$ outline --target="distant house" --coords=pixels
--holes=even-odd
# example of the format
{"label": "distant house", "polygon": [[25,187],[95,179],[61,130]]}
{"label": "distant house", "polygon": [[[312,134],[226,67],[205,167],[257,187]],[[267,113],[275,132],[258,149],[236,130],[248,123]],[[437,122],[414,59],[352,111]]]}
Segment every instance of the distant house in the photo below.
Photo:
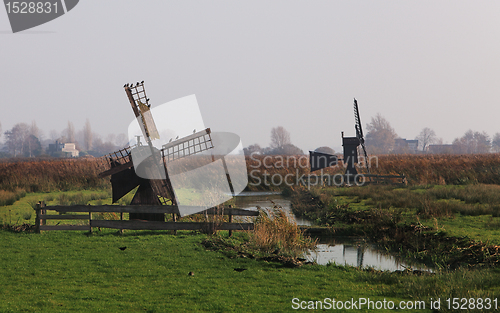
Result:
{"label": "distant house", "polygon": [[52,156],[61,157],[77,157],[79,156],[79,152],[76,148],[74,143],[62,143],[57,140],[56,140],[55,144],[49,144],[47,151],[48,154]]}
{"label": "distant house", "polygon": [[402,138],[398,138],[396,139],[395,140],[394,151],[397,153],[416,153],[418,150],[418,140],[409,140]]}

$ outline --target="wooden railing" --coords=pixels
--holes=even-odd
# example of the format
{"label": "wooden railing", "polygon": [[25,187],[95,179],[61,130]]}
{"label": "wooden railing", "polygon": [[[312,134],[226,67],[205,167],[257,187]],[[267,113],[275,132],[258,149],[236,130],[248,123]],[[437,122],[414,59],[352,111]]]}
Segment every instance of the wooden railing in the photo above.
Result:
{"label": "wooden railing", "polygon": [[[233,216],[258,216],[260,212],[228,207],[220,208],[213,208],[196,213],[206,215],[225,215],[229,216],[229,222],[177,222],[176,215],[179,209],[175,206],[163,205],[128,205],[124,206],[114,205],[97,205],[45,206],[44,202],[39,202],[35,208],[36,214],[35,226],[36,232],[52,230],[80,230],[92,232],[92,228],[97,227],[104,228],[140,230],[202,230],[206,229],[229,230],[230,234],[236,230],[253,230],[254,223],[241,223],[233,222]],[[173,221],[162,222],[158,221],[130,220],[123,220],[124,213],[161,213],[174,215]],[[120,220],[113,220],[93,219],[92,213],[120,213]],[[88,225],[58,225],[65,220],[88,220]],[[57,220],[60,222],[55,225],[47,225],[47,220]],[[59,214],[47,214],[47,211],[54,211]]]}
{"label": "wooden railing", "polygon": [[338,174],[333,175],[327,174],[321,175],[309,175],[304,177],[303,181],[303,185],[308,186],[334,186],[353,185],[357,185],[362,186],[372,184],[402,185],[407,185],[407,178],[403,175],[389,175],[367,174],[352,175]]}

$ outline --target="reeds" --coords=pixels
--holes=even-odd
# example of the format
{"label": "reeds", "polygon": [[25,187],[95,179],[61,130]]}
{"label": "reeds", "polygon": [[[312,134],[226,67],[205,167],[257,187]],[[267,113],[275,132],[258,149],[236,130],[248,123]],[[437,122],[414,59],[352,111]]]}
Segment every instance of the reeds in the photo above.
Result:
{"label": "reeds", "polygon": [[20,189],[15,189],[14,191],[0,190],[0,206],[11,205],[15,202],[21,198],[25,196],[26,192],[24,190]]}
{"label": "reeds", "polygon": [[[372,174],[387,175],[405,175],[410,185],[442,185],[446,184],[465,185],[477,183],[490,184],[500,184],[500,154],[491,154],[447,155],[443,154],[437,155],[432,154],[420,155],[411,154],[370,156],[370,170]],[[279,155],[254,155],[246,157],[249,180],[249,190],[282,190],[287,183],[282,178],[289,177],[288,182],[294,185],[301,176],[310,174],[308,156],[302,155],[293,156]],[[346,172],[343,163],[339,161],[339,165],[323,169],[323,173],[332,175]],[[277,179],[270,181],[275,174]]]}
{"label": "reeds", "polygon": [[260,210],[261,213],[255,222],[254,230],[251,234],[250,239],[251,243],[257,248],[264,253],[282,255],[295,258],[302,256],[307,249],[314,249],[316,242],[310,238],[305,236],[302,231],[295,222],[286,212],[279,208],[275,208],[268,211]]}
{"label": "reeds", "polygon": [[58,196],[56,200],[58,205],[66,206],[73,205],[85,205],[89,202],[95,200],[100,200],[112,197],[111,196],[111,192],[109,190],[105,191],[98,191],[89,193],[85,193],[79,192],[75,194],[70,194],[62,193]]}
{"label": "reeds", "polygon": [[378,156],[378,167],[372,167],[371,172],[375,174],[403,174],[407,177],[409,184],[415,185],[438,184],[446,184],[463,185],[475,183],[494,184],[500,184],[500,154],[491,154],[443,155],[445,154],[431,155],[384,155]]}
{"label": "reeds", "polygon": [[62,160],[47,160],[29,161],[7,162],[0,162],[0,190],[11,191],[18,189],[28,192],[41,192],[62,191],[84,189],[95,189],[109,186],[109,179],[98,178],[100,170],[98,160],[74,160],[64,159]]}

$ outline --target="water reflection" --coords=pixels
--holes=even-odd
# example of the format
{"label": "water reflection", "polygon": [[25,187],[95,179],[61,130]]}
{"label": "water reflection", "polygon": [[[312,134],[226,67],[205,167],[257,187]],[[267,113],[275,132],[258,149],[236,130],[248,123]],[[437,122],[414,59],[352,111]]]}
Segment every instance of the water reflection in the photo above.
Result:
{"label": "water reflection", "polygon": [[336,238],[326,242],[323,241],[317,245],[316,251],[312,251],[305,257],[309,261],[314,261],[319,264],[324,265],[330,263],[334,263],[338,265],[348,265],[363,268],[371,267],[378,270],[387,271],[391,271],[404,270],[410,268],[414,270],[429,271],[425,266],[410,264],[402,261],[398,258],[389,254],[379,250],[375,245],[368,243],[364,239],[342,238]]}
{"label": "water reflection", "polygon": [[[316,251],[310,251],[310,254],[305,257],[308,261],[314,261],[319,264],[324,265],[330,263],[334,263],[338,265],[348,265],[363,268],[372,267],[378,270],[390,271],[403,270],[410,268],[414,270],[429,271],[433,271],[423,266],[414,264],[410,265],[396,257],[379,250],[375,245],[368,243],[362,238],[337,237],[335,238],[321,238],[317,246]],[[299,226],[310,226],[313,224],[309,221],[295,217],[291,211],[291,204],[290,200],[286,199],[278,192],[243,192],[235,197],[235,201],[236,207],[249,210],[257,210],[257,206],[263,209],[270,209],[275,206],[279,206],[293,218]]]}

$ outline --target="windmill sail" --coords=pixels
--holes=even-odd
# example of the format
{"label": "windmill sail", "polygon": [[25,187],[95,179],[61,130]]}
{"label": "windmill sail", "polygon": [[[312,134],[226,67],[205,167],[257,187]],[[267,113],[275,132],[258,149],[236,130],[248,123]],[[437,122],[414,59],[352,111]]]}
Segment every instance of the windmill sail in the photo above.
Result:
{"label": "windmill sail", "polygon": [[368,157],[365,145],[365,141],[363,133],[362,128],[357,101],[354,97],[354,109],[355,123],[356,135],[362,148],[364,155],[365,159],[365,163],[368,173],[370,173],[370,170],[367,163],[368,161]]}
{"label": "windmill sail", "polygon": [[139,108],[143,126],[147,137],[151,140],[160,139],[157,129],[150,110],[150,106],[147,105],[143,103],[139,100],[137,100],[137,103]]}

